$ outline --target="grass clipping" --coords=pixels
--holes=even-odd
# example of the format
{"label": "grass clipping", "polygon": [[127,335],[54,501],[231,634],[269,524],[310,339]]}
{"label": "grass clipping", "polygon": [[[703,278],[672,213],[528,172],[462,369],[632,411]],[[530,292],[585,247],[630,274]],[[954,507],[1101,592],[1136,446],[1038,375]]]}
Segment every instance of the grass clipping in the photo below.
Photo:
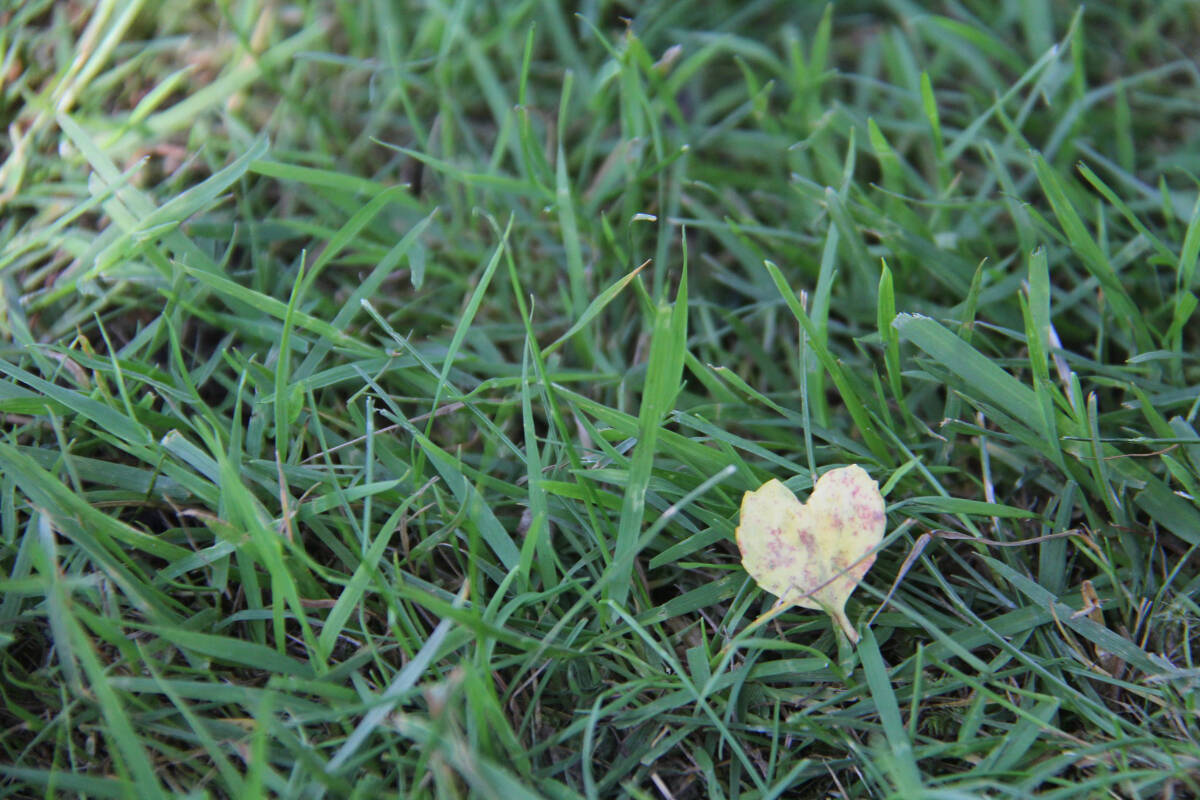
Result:
{"label": "grass clipping", "polygon": [[817,482],[806,504],[801,502],[780,481],[772,479],[755,491],[744,493],[736,536],[745,570],[765,590],[779,597],[779,603],[823,610],[834,619],[851,642],[857,644],[859,636],[844,612],[846,601],[875,561],[874,551],[882,539],[886,525],[884,501],[877,484],[862,467],[852,465],[827,471]]}

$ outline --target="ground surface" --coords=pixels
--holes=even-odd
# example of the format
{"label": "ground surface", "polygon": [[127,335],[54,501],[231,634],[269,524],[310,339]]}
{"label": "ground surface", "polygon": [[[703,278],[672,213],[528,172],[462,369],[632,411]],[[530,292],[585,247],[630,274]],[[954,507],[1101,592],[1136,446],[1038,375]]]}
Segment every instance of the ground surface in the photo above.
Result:
{"label": "ground surface", "polygon": [[[1197,643],[1200,525],[1200,325],[1196,324],[1200,153],[1200,7],[1193,3],[954,2],[929,10],[910,2],[580,3],[576,14],[553,2],[40,2],[0,14],[0,115],[9,135],[0,145],[0,796],[397,798],[1188,797],[1200,795]],[[877,560],[846,610],[862,640],[854,647],[820,611],[779,612],[743,570],[733,537],[742,493],[776,477],[805,498],[816,474],[856,462],[883,486],[889,523]]]}

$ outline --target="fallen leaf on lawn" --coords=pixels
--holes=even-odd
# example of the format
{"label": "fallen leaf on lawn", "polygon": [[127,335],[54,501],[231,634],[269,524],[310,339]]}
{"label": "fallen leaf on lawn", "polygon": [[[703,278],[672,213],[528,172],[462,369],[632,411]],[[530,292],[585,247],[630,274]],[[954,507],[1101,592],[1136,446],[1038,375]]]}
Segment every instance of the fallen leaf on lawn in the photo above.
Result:
{"label": "fallen leaf on lawn", "polygon": [[877,484],[862,467],[853,465],[827,471],[817,482],[806,504],[801,502],[780,481],[772,479],[755,491],[744,493],[737,539],[745,570],[765,590],[779,597],[779,603],[825,611],[834,619],[852,643],[857,643],[859,636],[845,614],[845,602],[875,561],[874,550],[882,539],[886,525],[884,501]]}

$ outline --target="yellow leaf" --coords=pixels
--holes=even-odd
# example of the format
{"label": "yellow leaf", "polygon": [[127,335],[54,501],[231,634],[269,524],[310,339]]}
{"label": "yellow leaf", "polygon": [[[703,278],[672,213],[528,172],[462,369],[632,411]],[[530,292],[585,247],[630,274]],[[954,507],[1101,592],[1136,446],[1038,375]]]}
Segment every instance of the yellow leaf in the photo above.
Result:
{"label": "yellow leaf", "polygon": [[828,471],[817,482],[807,503],[802,504],[780,481],[772,479],[755,491],[744,493],[737,539],[744,568],[763,589],[779,597],[779,603],[826,611],[854,644],[860,638],[844,612],[846,600],[875,561],[874,550],[882,539],[886,525],[884,501],[877,484],[861,466],[853,465]]}

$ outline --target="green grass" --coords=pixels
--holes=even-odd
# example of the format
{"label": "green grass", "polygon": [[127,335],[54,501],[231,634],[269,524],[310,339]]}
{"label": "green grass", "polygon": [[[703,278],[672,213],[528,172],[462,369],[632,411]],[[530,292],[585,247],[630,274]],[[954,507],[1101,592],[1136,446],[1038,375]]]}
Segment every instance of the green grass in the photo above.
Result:
{"label": "green grass", "polygon": [[[1200,11],[1195,3],[955,2],[930,12],[911,2],[587,3],[418,3],[104,0],[94,6],[33,0],[0,15],[0,399],[0,797],[721,798],[1186,797],[1200,795],[1200,574],[1199,71]],[[823,614],[792,608],[762,622],[774,602],[745,575],[733,540],[741,494],[776,476],[803,496],[825,468],[860,463],[885,487],[889,524],[882,551],[847,608],[863,639],[851,647]]]}

